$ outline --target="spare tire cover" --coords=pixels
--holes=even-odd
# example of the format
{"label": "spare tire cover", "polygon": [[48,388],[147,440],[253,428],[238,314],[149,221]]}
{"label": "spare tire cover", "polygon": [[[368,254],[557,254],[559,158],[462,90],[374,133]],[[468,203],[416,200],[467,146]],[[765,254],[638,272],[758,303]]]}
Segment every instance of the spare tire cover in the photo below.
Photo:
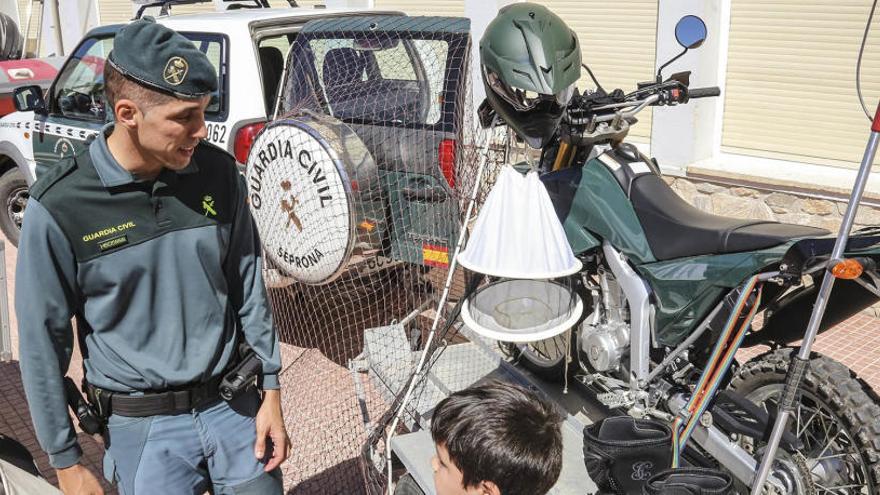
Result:
{"label": "spare tire cover", "polygon": [[352,195],[351,179],[346,165],[340,157],[349,155],[339,148],[344,141],[351,142],[352,136],[348,134],[344,140],[340,135],[348,127],[329,125],[316,118],[281,119],[269,124],[258,134],[249,152],[246,177],[250,207],[257,226],[266,255],[278,269],[298,281],[308,284],[324,284],[332,281],[342,273],[350,258],[355,238],[355,218]]}

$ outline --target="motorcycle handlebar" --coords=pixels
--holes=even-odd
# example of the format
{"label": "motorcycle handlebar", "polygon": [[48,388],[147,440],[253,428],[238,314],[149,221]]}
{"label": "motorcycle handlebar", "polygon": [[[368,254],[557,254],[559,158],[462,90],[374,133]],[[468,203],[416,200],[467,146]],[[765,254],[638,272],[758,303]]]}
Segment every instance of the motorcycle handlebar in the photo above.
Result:
{"label": "motorcycle handlebar", "polygon": [[689,99],[720,96],[720,88],[716,87],[692,88],[691,89],[679,88],[666,89],[661,88],[655,93],[643,98],[608,104],[592,108],[593,111],[610,111],[614,113],[597,114],[587,117],[573,117],[567,114],[566,121],[571,125],[585,125],[591,123],[608,122],[618,119],[629,119],[648,106],[677,104],[678,103],[686,103]]}
{"label": "motorcycle handlebar", "polygon": [[694,88],[688,90],[688,97],[689,99],[709,97],[715,97],[720,96],[721,92],[719,87],[708,87],[704,88]]}

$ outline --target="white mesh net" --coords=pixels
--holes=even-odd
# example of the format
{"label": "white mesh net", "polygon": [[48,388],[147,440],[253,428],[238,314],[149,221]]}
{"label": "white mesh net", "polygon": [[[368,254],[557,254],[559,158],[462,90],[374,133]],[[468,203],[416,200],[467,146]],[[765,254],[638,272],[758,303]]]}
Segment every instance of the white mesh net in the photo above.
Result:
{"label": "white mesh net", "polygon": [[[461,227],[462,216],[475,183],[478,160],[486,133],[474,126],[475,108],[471,100],[469,20],[454,17],[351,16],[312,21],[298,34],[289,52],[276,118],[255,141],[246,167],[250,201],[266,253],[266,281],[283,347],[286,424],[290,425],[294,451],[284,473],[295,482],[291,493],[380,493],[387,487],[384,438],[419,355],[443,290]],[[477,204],[487,192],[506,154],[493,145]],[[425,411],[445,394],[419,382],[412,411]],[[457,272],[448,295],[451,307],[464,293],[465,274]],[[400,432],[425,427],[419,412],[400,423]],[[455,338],[456,328],[441,325],[437,342]]]}

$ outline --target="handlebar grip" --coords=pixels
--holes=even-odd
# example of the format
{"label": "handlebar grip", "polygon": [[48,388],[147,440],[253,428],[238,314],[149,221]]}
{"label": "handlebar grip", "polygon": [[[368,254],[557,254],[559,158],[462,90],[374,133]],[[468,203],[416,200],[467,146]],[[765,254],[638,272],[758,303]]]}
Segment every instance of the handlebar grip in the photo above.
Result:
{"label": "handlebar grip", "polygon": [[708,87],[704,88],[694,88],[688,90],[688,97],[689,99],[709,97],[715,97],[720,96],[721,92],[719,87]]}

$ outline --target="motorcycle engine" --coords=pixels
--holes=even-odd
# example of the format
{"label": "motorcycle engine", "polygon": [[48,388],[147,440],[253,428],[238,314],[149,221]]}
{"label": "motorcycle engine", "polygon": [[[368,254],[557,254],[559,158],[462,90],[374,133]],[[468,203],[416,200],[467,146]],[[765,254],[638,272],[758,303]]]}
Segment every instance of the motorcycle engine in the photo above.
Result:
{"label": "motorcycle engine", "polygon": [[596,307],[593,317],[589,317],[582,323],[581,332],[581,350],[586,356],[591,367],[598,372],[614,372],[620,369],[622,359],[627,352],[630,344],[630,336],[629,313],[625,297],[619,285],[611,272],[600,270],[599,275],[602,292],[601,298],[602,302],[601,307]]}
{"label": "motorcycle engine", "polygon": [[629,345],[629,325],[618,322],[610,322],[596,326],[584,325],[582,329],[582,348],[587,355],[590,365],[597,371],[602,372],[618,370],[624,353]]}

